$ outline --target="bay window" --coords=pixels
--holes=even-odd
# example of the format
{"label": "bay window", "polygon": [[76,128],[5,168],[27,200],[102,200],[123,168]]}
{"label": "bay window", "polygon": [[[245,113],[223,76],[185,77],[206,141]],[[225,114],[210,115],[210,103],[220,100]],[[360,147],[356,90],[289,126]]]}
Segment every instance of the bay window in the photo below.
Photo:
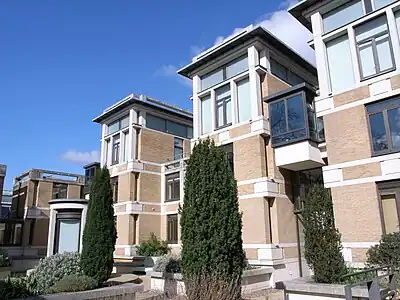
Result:
{"label": "bay window", "polygon": [[238,121],[241,122],[246,121],[251,119],[251,108],[250,95],[249,78],[247,78],[237,82],[237,87],[238,109]]}
{"label": "bay window", "polygon": [[366,79],[394,69],[394,60],[391,42],[387,23],[386,16],[381,16],[381,17],[374,19],[356,27],[355,29],[357,48],[360,70],[361,79]]}
{"label": "bay window", "polygon": [[347,34],[344,35],[327,42],[326,43],[327,57],[329,72],[331,92],[336,93],[350,88],[355,85],[355,80],[351,55],[349,40]]}
{"label": "bay window", "polygon": [[396,152],[400,152],[400,97],[368,105],[366,107],[368,116],[372,146],[372,152],[376,155]]}
{"label": "bay window", "polygon": [[220,88],[216,89],[215,94],[216,102],[215,100],[216,112],[216,127],[219,128],[231,125],[232,123],[232,106],[230,84],[228,84]]}

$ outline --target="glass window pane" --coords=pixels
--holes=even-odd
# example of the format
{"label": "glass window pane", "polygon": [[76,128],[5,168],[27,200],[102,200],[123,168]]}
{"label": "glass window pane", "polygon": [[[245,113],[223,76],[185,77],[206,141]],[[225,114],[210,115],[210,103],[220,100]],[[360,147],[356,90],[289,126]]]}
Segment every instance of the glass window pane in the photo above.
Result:
{"label": "glass window pane", "polygon": [[183,156],[183,149],[181,148],[174,148],[174,160],[177,160],[182,158]]}
{"label": "glass window pane", "polygon": [[204,97],[201,99],[201,122],[202,134],[210,133],[212,130],[212,126],[211,105],[211,99],[210,95]]}
{"label": "glass window pane", "polygon": [[290,84],[290,85],[294,86],[302,83],[306,81],[305,80],[299,76],[294,73],[290,71],[288,71],[288,81]]}
{"label": "glass window pane", "polygon": [[77,252],[79,249],[80,226],[80,219],[72,219],[68,220],[59,220],[59,241],[58,246],[57,253],[70,252]]}
{"label": "glass window pane", "polygon": [[272,135],[278,135],[287,131],[286,124],[285,105],[284,101],[274,103],[270,104],[270,108],[271,112],[270,114],[271,120],[271,127]]}
{"label": "glass window pane", "polygon": [[186,126],[172,121],[168,121],[167,119],[167,132],[177,136],[186,137]]}
{"label": "glass window pane", "polygon": [[110,134],[114,133],[119,130],[120,130],[119,126],[119,122],[118,121],[113,123],[109,125],[108,126],[108,134]]}
{"label": "glass window pane", "polygon": [[311,103],[307,103],[307,108],[308,124],[310,136],[313,140],[318,140],[317,132],[317,128],[315,112],[312,104]]}
{"label": "glass window pane", "polygon": [[388,30],[386,17],[385,16],[381,16],[381,17],[374,19],[356,27],[355,30],[356,37],[356,41],[359,42],[377,35],[387,31]]}
{"label": "glass window pane", "polygon": [[271,72],[272,74],[285,81],[287,81],[288,80],[287,69],[282,65],[272,58],[270,60]]}
{"label": "glass window pane", "polygon": [[220,127],[228,124],[232,122],[232,114],[231,101],[230,84],[228,84],[224,86],[215,90],[216,103],[217,117],[217,127]]}
{"label": "glass window pane", "polygon": [[324,32],[326,33],[333,30],[338,28],[364,15],[362,1],[354,1],[349,4],[344,5],[322,16],[323,20]]}
{"label": "glass window pane", "polygon": [[232,102],[230,97],[228,97],[230,98],[225,101],[226,106],[225,104],[226,114],[226,124],[231,124],[232,122]]}
{"label": "glass window pane", "polygon": [[367,43],[360,45],[359,44],[359,49],[360,61],[361,65],[362,77],[367,77],[376,74],[378,70],[376,68],[373,53],[372,42],[367,42]]}
{"label": "glass window pane", "polygon": [[120,129],[121,129],[125,128],[129,126],[129,116],[126,117],[122,119],[121,119],[120,123],[121,121],[120,126],[121,124]]}
{"label": "glass window pane", "polygon": [[398,98],[388,100],[379,102],[373,104],[369,104],[367,107],[367,111],[370,112],[377,112],[382,110],[388,107],[396,105],[400,105],[400,99]]}
{"label": "glass window pane", "polygon": [[399,36],[400,34],[400,9],[399,11],[395,12],[395,16],[397,27],[397,32]]}
{"label": "glass window pane", "polygon": [[389,35],[385,35],[380,37],[375,40],[376,42],[377,51],[379,64],[379,71],[384,71],[393,68],[394,65],[393,62],[390,45],[389,39]]}
{"label": "glass window pane", "polygon": [[123,134],[124,144],[123,160],[124,162],[128,161],[129,142],[129,138],[128,140],[129,133],[127,132]]}
{"label": "glass window pane", "polygon": [[381,8],[393,2],[392,0],[373,0],[374,2],[375,8],[376,10]]}
{"label": "glass window pane", "polygon": [[238,112],[239,122],[243,122],[251,119],[251,110],[250,95],[249,82],[249,78],[247,78],[238,82],[237,81],[237,85],[238,107]]}
{"label": "glass window pane", "polygon": [[223,81],[223,70],[221,69],[211,74],[203,76],[201,79],[201,90],[204,90]]}
{"label": "glass window pane", "polygon": [[388,146],[386,134],[384,120],[383,115],[382,113],[378,113],[369,116],[370,125],[370,129],[373,147],[373,151],[377,152],[389,149],[388,148]]}
{"label": "glass window pane", "polygon": [[303,99],[302,95],[297,95],[295,96],[287,99],[287,112],[289,131],[294,131],[292,130],[300,129],[305,127],[304,110]]}
{"label": "glass window pane", "polygon": [[328,62],[329,71],[331,88],[332,92],[335,93],[345,90],[354,86],[355,82],[353,67],[348,36],[344,35],[326,43]]}
{"label": "glass window pane", "polygon": [[150,114],[146,114],[146,127],[156,130],[163,131],[161,132],[166,132],[166,120],[162,118],[154,116]]}
{"label": "glass window pane", "polygon": [[399,223],[397,211],[396,198],[395,194],[390,194],[392,195],[381,195],[383,216],[385,227],[385,233],[387,234],[399,231]]}
{"label": "glass window pane", "polygon": [[224,110],[223,103],[217,105],[216,109],[217,117],[216,124],[217,128],[223,126],[224,124]]}
{"label": "glass window pane", "polygon": [[189,126],[187,126],[187,138],[191,139],[192,137],[193,139],[193,128]]}
{"label": "glass window pane", "polygon": [[387,111],[389,124],[392,146],[395,149],[400,149],[400,108],[396,108]]}
{"label": "glass window pane", "polygon": [[248,60],[247,56],[245,57],[243,57],[236,61],[226,67],[226,79],[230,78],[236,75],[246,71],[248,70]]}

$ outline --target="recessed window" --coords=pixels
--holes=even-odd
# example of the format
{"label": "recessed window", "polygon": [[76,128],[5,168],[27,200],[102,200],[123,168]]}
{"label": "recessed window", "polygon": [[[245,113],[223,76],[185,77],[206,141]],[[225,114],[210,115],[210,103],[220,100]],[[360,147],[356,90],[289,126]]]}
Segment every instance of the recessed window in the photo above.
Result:
{"label": "recessed window", "polygon": [[212,109],[211,97],[212,96],[208,95],[200,99],[201,103],[201,122],[202,134],[206,134],[211,132],[212,130],[212,116],[211,107]]}
{"label": "recessed window", "polygon": [[232,106],[230,84],[228,84],[218,89],[217,88],[215,92],[216,102],[215,101],[216,108],[216,127],[219,128],[231,125],[232,123]]}
{"label": "recessed window", "polygon": [[123,155],[123,161],[126,162],[128,161],[129,145],[129,131],[123,133],[123,142],[124,146]]}
{"label": "recessed window", "polygon": [[174,215],[167,215],[167,243],[172,244],[177,244],[178,242],[178,215],[176,214],[172,214]]}
{"label": "recessed window", "polygon": [[150,114],[146,114],[146,127],[152,129],[167,133],[185,138],[192,138],[193,136],[193,127],[189,126],[159,117]]}
{"label": "recessed window", "polygon": [[326,42],[327,55],[330,79],[330,85],[332,93],[337,93],[353,87],[355,83],[354,73],[349,41],[347,34]]}
{"label": "recessed window", "polygon": [[115,177],[111,179],[112,192],[113,202],[113,203],[117,203],[118,201],[118,177]]}
{"label": "recessed window", "polygon": [[372,150],[375,155],[383,154],[400,151],[400,98],[397,98],[373,104],[367,106],[367,110],[369,121],[371,141],[372,143]]}
{"label": "recessed window", "polygon": [[182,159],[183,157],[183,140],[179,138],[174,138],[174,160]]}
{"label": "recessed window", "polygon": [[359,18],[364,15],[364,13],[362,1],[358,0],[356,1],[352,1],[333,10],[323,15],[322,15],[324,31],[326,33],[338,28]]}
{"label": "recessed window", "polygon": [[400,182],[396,181],[390,181],[384,182],[378,184],[380,200],[381,217],[382,225],[382,230],[384,234],[388,234],[399,231],[399,226],[400,204]]}
{"label": "recessed window", "polygon": [[58,183],[53,183],[52,199],[63,199],[67,198],[67,194],[68,184]]}
{"label": "recessed window", "polygon": [[120,163],[119,162],[120,144],[120,135],[118,134],[112,138],[113,141],[112,146],[112,165]]}
{"label": "recessed window", "polygon": [[287,68],[272,58],[270,58],[271,73],[287,83],[292,86],[294,86],[299,84],[305,82],[305,80],[291,71]]}
{"label": "recessed window", "polygon": [[251,110],[250,93],[249,82],[249,78],[246,78],[236,83],[237,87],[238,109],[238,120],[239,122],[243,122],[251,119]]}
{"label": "recessed window", "polygon": [[229,164],[231,168],[232,172],[234,172],[234,157],[233,144],[231,143],[229,144],[228,144],[220,146],[222,150],[226,153]]}
{"label": "recessed window", "polygon": [[173,201],[180,200],[180,176],[179,172],[176,173],[167,175],[166,178],[166,201]]}
{"label": "recessed window", "polygon": [[378,18],[363,24],[355,28],[358,56],[360,68],[361,79],[366,79],[383,73],[394,69],[394,61],[392,47],[388,30],[386,16],[382,16]]}
{"label": "recessed window", "polygon": [[112,134],[116,132],[129,126],[129,116],[127,116],[125,117],[120,119],[108,125],[108,129],[107,134]]}

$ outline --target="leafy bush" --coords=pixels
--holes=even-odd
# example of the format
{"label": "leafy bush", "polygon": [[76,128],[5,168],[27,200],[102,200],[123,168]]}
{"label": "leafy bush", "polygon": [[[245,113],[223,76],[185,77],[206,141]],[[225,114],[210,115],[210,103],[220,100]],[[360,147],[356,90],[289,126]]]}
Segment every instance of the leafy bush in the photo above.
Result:
{"label": "leafy bush", "polygon": [[[213,141],[206,139],[198,142],[195,146],[188,162],[184,186],[184,201],[181,213],[182,243],[182,268],[187,294],[190,300],[194,299],[208,289],[215,290],[215,282],[220,290],[217,295],[224,294],[229,295],[230,299],[241,299],[241,276],[244,268],[245,256],[242,245],[242,223],[237,194],[237,184],[231,167],[226,154],[221,148],[215,146]],[[210,282],[209,286],[198,285],[203,279]]]}
{"label": "leafy bush", "polygon": [[384,235],[383,235],[381,239],[379,244],[372,247],[368,249],[367,254],[367,262],[369,266],[374,267],[378,267],[389,266],[394,269],[399,270],[400,268],[400,232],[396,232]]}
{"label": "leafy bush", "polygon": [[11,262],[7,252],[1,249],[0,250],[0,267],[7,267],[11,266]]}
{"label": "leafy bush", "polygon": [[346,266],[341,252],[342,248],[340,234],[335,227],[334,220],[333,206],[329,190],[325,189],[320,183],[312,186],[307,196],[304,207],[303,218],[305,241],[305,257],[309,266],[314,272],[314,281],[321,283],[338,283],[343,275],[347,272]]}
{"label": "leafy bush", "polygon": [[31,294],[27,287],[27,285],[26,278],[22,277],[17,277],[15,278],[8,278],[4,281],[0,281],[0,299],[5,299],[3,300],[18,298],[24,298],[30,296]]}
{"label": "leafy bush", "polygon": [[153,270],[157,272],[176,273],[180,273],[181,271],[181,260],[180,256],[173,254],[167,254],[169,255],[165,255],[158,259],[154,267],[153,266]]}
{"label": "leafy bush", "polygon": [[30,291],[34,294],[43,294],[46,290],[64,277],[68,275],[82,275],[80,264],[80,253],[75,253],[67,252],[62,254],[56,254],[45,258],[41,260],[35,269],[27,278],[27,286]]}
{"label": "leafy bush", "polygon": [[149,239],[141,243],[137,248],[137,255],[149,257],[154,256],[160,256],[168,254],[170,252],[170,248],[168,246],[167,242],[160,239],[152,232],[150,235]]}
{"label": "leafy bush", "polygon": [[79,276],[75,275],[67,275],[57,282],[45,292],[48,294],[67,292],[76,292],[90,290],[95,288],[98,287],[98,282],[94,279],[90,277],[83,275]]}
{"label": "leafy bush", "polygon": [[82,243],[82,252],[81,265],[84,274],[95,279],[100,283],[104,282],[110,278],[114,262],[114,256],[115,244],[117,236],[116,228],[114,218],[114,210],[113,206],[111,182],[109,170],[105,167],[95,172],[95,177],[91,185],[90,194],[90,200],[88,205],[87,218],[83,234]]}

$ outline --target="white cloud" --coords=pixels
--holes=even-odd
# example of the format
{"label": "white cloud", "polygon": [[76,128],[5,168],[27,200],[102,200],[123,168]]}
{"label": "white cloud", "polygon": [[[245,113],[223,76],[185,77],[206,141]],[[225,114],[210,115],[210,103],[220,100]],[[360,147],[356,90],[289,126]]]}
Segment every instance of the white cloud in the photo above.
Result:
{"label": "white cloud", "polygon": [[88,164],[86,163],[96,162],[100,160],[100,155],[99,151],[94,150],[89,152],[82,152],[74,150],[69,150],[62,154],[61,158],[64,160],[76,163],[83,163]]}
{"label": "white cloud", "polygon": [[[279,6],[280,10],[261,16],[255,23],[256,26],[261,25],[289,46],[304,58],[315,65],[315,57],[314,50],[309,46],[307,42],[312,39],[312,34],[301,24],[287,12],[287,8],[292,6],[299,1],[293,0],[285,0]],[[219,35],[215,41],[215,45],[222,42],[225,38]],[[235,28],[229,36],[231,36],[242,30],[242,28]]]}
{"label": "white cloud", "polygon": [[190,51],[191,55],[196,56],[205,50],[205,47],[204,46],[200,46],[194,45],[190,47]]}
{"label": "white cloud", "polygon": [[155,76],[160,76],[177,78],[178,82],[186,86],[192,87],[192,82],[190,79],[186,78],[185,78],[177,74],[178,68],[175,66],[171,64],[169,64],[163,66],[154,73]]}

